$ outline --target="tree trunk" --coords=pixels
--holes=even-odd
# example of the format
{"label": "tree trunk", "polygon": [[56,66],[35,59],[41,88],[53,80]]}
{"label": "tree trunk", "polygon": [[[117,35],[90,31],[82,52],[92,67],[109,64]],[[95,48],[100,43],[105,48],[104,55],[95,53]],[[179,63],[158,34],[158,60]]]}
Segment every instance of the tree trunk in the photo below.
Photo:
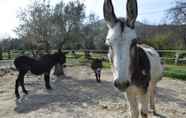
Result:
{"label": "tree trunk", "polygon": [[59,76],[63,76],[64,74],[63,65],[59,64],[56,64],[55,67],[54,71],[54,75]]}

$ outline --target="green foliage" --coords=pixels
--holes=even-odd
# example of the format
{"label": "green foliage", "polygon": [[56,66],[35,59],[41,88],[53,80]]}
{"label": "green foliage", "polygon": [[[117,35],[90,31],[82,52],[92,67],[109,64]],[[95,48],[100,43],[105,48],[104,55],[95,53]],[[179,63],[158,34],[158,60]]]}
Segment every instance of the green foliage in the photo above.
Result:
{"label": "green foliage", "polygon": [[106,68],[111,68],[111,63],[108,61],[103,61],[103,68],[108,69]]}
{"label": "green foliage", "polygon": [[153,36],[149,39],[149,38],[144,40],[146,44],[147,44],[157,49],[175,49],[176,48],[177,50],[177,47],[173,41],[171,41],[171,37],[173,33],[171,32],[168,32],[164,33],[159,33]]}
{"label": "green foliage", "polygon": [[186,66],[180,66],[170,65],[166,65],[164,72],[164,76],[173,78],[174,79],[186,80]]}

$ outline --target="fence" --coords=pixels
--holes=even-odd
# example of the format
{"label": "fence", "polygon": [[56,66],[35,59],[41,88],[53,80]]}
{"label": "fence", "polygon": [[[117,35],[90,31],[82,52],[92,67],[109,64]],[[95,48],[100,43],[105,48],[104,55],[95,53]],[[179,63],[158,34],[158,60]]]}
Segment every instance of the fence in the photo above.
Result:
{"label": "fence", "polygon": [[13,67],[13,60],[0,60],[0,69],[6,68],[10,68]]}
{"label": "fence", "polygon": [[[83,53],[87,53],[91,55],[90,56],[94,57],[107,59],[107,55],[108,51],[106,50],[77,50],[79,51],[71,50],[64,50],[65,52],[69,52],[68,56],[67,57],[67,63],[70,65],[76,65],[80,63],[84,63],[81,58],[82,58],[86,55]],[[159,53],[164,63],[169,64],[182,64],[180,65],[186,64],[186,50],[158,50]],[[21,51],[11,51],[13,52],[9,53],[9,57],[7,52],[4,52],[4,56],[5,56],[4,60],[0,60],[0,69],[3,68],[8,68],[13,67],[13,59],[17,56],[25,54]],[[31,55],[31,54],[27,52],[25,55]],[[10,57],[10,59],[7,58]]]}
{"label": "fence", "polygon": [[160,55],[162,60],[167,64],[186,64],[186,50],[158,50],[158,51]]}

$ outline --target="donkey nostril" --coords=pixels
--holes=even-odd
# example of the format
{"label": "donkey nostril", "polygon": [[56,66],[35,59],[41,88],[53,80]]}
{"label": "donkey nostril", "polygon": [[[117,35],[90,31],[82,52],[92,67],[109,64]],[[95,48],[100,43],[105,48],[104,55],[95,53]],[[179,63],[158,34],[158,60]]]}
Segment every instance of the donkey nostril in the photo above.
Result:
{"label": "donkey nostril", "polygon": [[114,82],[114,85],[117,89],[119,87],[119,83],[116,79]]}
{"label": "donkey nostril", "polygon": [[128,88],[130,84],[129,85],[129,81],[125,81],[121,82],[119,80],[115,80],[114,82],[114,86],[119,89],[119,90],[124,91]]}

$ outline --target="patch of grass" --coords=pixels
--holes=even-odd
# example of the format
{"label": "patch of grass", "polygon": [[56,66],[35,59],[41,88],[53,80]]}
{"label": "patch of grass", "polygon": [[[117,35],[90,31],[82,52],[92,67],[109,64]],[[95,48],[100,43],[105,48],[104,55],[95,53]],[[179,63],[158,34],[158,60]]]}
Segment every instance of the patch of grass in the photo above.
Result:
{"label": "patch of grass", "polygon": [[[165,66],[164,75],[165,77],[169,77],[174,79],[185,80],[186,82],[186,66],[182,66],[172,65],[167,65]],[[104,61],[103,64],[103,68],[111,68],[111,64],[107,61]]]}
{"label": "patch of grass", "polygon": [[182,66],[170,65],[166,65],[165,68],[164,72],[164,76],[173,78],[174,79],[186,80],[186,66]]}
{"label": "patch of grass", "polygon": [[111,63],[108,61],[103,61],[103,68],[108,69],[106,68],[111,68]]}

